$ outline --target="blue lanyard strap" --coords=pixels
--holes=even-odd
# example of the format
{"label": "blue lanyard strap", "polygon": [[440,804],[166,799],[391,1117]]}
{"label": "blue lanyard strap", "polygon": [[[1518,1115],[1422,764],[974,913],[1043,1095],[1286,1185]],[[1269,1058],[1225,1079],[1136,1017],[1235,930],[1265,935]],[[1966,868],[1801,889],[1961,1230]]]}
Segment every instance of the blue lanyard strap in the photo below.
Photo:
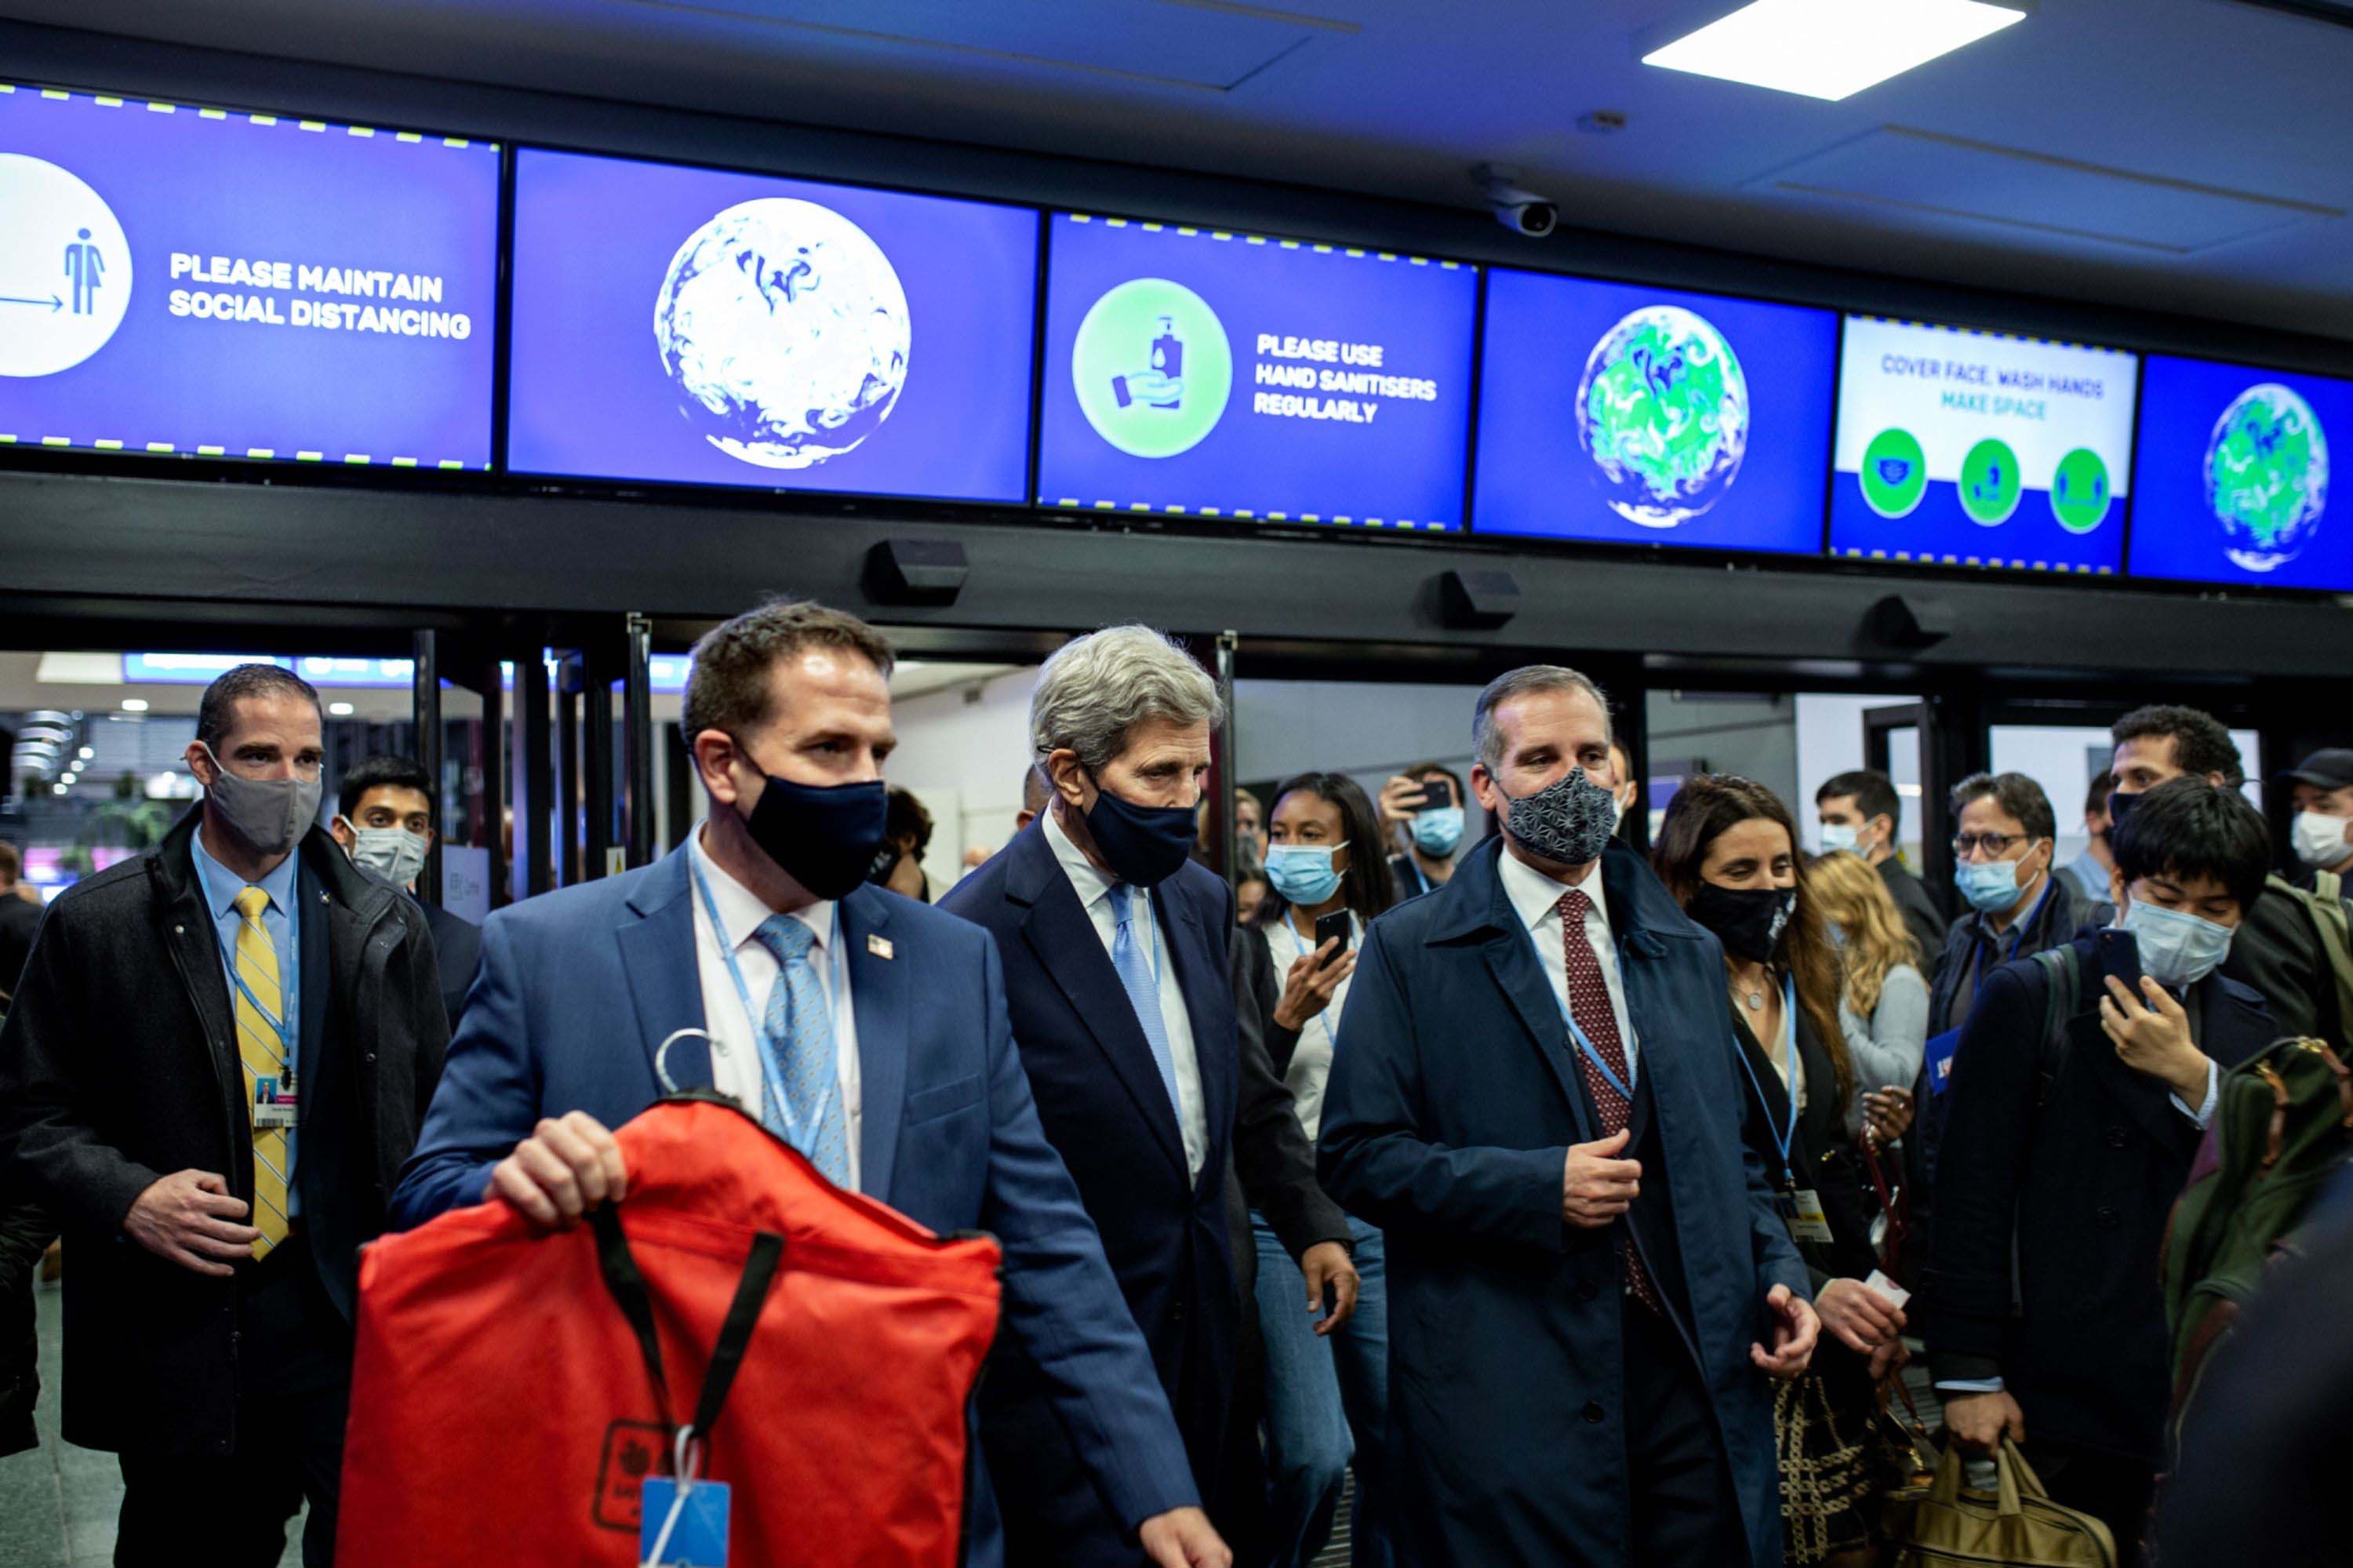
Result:
{"label": "blue lanyard strap", "polygon": [[[1787,1118],[1778,1136],[1778,1150],[1785,1182],[1795,1184],[1788,1158],[1799,1117],[1799,1066],[1794,1029],[1795,1012],[1793,977],[1785,976],[1783,1021],[1788,1069],[1788,1107]],[[1769,1126],[1769,1110],[1761,1084],[1745,1049],[1735,1051],[1757,1094],[1760,1107],[1767,1107]]]}
{"label": "blue lanyard strap", "polygon": [[[785,1128],[789,1141],[799,1147],[804,1140],[803,1126],[777,1082],[782,1057],[753,1001],[706,877],[690,853],[689,865],[701,895],[719,949],[762,1055],[763,1095]],[[828,1075],[828,1086],[807,1126],[809,1134],[820,1127],[839,1083],[839,1069]],[[780,964],[776,984],[787,983]]]}
{"label": "blue lanyard strap", "polygon": [[241,994],[278,1040],[280,1049],[281,1065],[293,1060],[293,1042],[288,1022],[271,1013],[259,1001],[237,969],[233,949],[227,943],[221,943],[221,947],[225,960],[227,977],[237,991]]}
{"label": "blue lanyard strap", "polygon": [[[1336,1054],[1336,1037],[1331,1019],[1340,1007],[1339,991],[1335,990],[1334,997],[1315,1017],[1314,1021],[1320,1025],[1329,1048]],[[1291,950],[1285,965],[1314,951],[1289,923],[1289,916],[1287,912],[1279,927],[1285,931]],[[1357,940],[1352,917],[1352,942]]]}
{"label": "blue lanyard strap", "polygon": [[[1633,1091],[1627,1079],[1622,1079],[1599,1054],[1575,1019],[1567,1003],[1556,993],[1556,1000],[1572,1040],[1580,1052],[1617,1093],[1630,1105],[1633,1098]],[[1628,1078],[1633,1076],[1630,1059]]]}

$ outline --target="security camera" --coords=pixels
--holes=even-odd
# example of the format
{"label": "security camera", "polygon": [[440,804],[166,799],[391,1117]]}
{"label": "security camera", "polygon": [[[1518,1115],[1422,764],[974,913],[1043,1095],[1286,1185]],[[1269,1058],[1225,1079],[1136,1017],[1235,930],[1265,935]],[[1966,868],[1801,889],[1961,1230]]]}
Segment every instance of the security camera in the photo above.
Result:
{"label": "security camera", "polygon": [[1558,223],[1558,207],[1552,200],[1516,186],[1517,169],[1484,164],[1474,166],[1471,174],[1502,224],[1517,234],[1538,238],[1551,233]]}

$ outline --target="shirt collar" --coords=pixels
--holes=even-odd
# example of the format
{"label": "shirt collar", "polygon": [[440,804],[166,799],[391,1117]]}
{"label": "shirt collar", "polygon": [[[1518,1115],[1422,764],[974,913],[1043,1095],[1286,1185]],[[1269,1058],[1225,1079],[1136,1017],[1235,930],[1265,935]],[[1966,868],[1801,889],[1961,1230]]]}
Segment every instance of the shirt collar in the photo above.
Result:
{"label": "shirt collar", "polygon": [[[217,920],[234,916],[236,899],[248,884],[212,856],[205,847],[201,827],[191,837],[194,864],[206,904]],[[270,906],[282,916],[290,915],[293,907],[293,890],[300,848],[288,853],[280,864],[257,883],[269,897]]]}
{"label": "shirt collar", "polygon": [[1113,887],[1119,885],[1118,881],[1093,864],[1062,828],[1050,803],[1042,816],[1045,834],[1056,858],[1070,879],[1083,906],[1089,907],[1108,897]]}
{"label": "shirt collar", "polygon": [[[775,913],[764,901],[719,865],[705,849],[700,829],[691,835],[690,854],[702,874],[718,912],[719,936],[731,951],[752,942],[759,927]],[[816,901],[790,914],[812,930],[820,951],[828,949],[836,926],[838,901]]]}
{"label": "shirt collar", "polygon": [[1573,885],[1556,880],[1521,861],[1505,847],[1499,857],[1504,890],[1523,925],[1531,930],[1554,912],[1563,894],[1574,890],[1586,892],[1593,909],[1598,912],[1606,932],[1609,927],[1607,901],[1602,893],[1599,865],[1596,864],[1581,883]]}

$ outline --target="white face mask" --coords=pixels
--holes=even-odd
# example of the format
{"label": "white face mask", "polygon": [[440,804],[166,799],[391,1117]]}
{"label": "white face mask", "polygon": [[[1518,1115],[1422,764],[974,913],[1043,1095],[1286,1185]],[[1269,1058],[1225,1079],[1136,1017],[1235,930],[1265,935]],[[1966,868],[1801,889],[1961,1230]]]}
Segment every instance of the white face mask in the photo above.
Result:
{"label": "white face mask", "polygon": [[343,820],[354,837],[350,855],[355,864],[375,873],[396,887],[407,889],[422,869],[430,842],[425,836],[401,827],[363,828]]}
{"label": "white face mask", "polygon": [[2348,829],[2353,827],[2353,819],[2326,815],[2307,810],[2295,814],[2291,836],[2296,855],[2306,865],[2326,869],[2353,855],[2353,842],[2348,842]]}

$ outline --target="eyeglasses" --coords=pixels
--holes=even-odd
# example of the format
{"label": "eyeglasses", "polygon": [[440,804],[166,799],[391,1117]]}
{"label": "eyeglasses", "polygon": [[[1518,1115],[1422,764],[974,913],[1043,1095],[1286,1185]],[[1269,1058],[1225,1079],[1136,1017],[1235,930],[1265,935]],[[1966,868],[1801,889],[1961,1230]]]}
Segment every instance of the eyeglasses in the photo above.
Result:
{"label": "eyeglasses", "polygon": [[1952,838],[1951,847],[1957,858],[1966,858],[1980,847],[1991,857],[2000,858],[2005,855],[2012,845],[2032,842],[2032,835],[1993,832],[1972,833],[1964,832]]}

